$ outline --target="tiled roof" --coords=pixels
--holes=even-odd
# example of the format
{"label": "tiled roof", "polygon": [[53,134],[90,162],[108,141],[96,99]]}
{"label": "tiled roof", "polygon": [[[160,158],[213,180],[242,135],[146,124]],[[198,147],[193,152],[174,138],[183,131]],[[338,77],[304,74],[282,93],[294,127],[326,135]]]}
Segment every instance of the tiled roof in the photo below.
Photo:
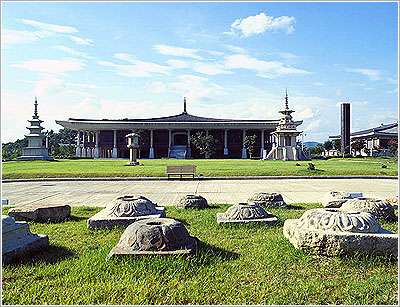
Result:
{"label": "tiled roof", "polygon": [[[115,120],[107,119],[102,119],[101,121],[118,121],[141,122],[161,122],[159,123],[166,122],[239,122],[237,123],[244,122],[274,122],[277,120],[249,120],[227,119],[219,119],[215,118],[203,117],[192,115],[184,112],[177,115],[162,117],[155,118],[135,119],[129,119],[127,118]],[[95,121],[92,119],[85,119],[69,118],[69,120],[76,121]]]}
{"label": "tiled roof", "polygon": [[[375,135],[382,134],[387,134],[385,135],[392,134],[397,134],[398,132],[398,124],[397,122],[395,123],[387,124],[372,128],[358,131],[351,133],[351,137],[354,137],[362,135],[371,134],[377,134]],[[337,135],[333,136],[329,136],[329,138],[336,139],[341,137],[340,135]]]}

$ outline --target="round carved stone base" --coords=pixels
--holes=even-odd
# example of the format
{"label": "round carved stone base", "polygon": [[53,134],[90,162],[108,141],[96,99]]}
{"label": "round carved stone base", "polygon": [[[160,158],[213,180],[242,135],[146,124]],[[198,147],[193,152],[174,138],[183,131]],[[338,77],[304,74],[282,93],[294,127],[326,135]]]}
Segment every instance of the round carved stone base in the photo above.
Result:
{"label": "round carved stone base", "polygon": [[347,254],[364,253],[376,255],[389,255],[397,257],[398,251],[398,235],[391,232],[380,227],[376,219],[372,214],[365,212],[348,212],[337,209],[313,209],[305,212],[300,219],[289,219],[285,221],[283,229],[284,236],[297,248],[307,251],[314,254],[330,256],[338,256]]}
{"label": "round carved stone base", "polygon": [[340,209],[346,211],[358,211],[371,213],[373,215],[377,218],[382,218],[389,222],[397,220],[394,210],[393,206],[388,202],[383,200],[371,198],[355,198],[357,199],[352,199],[345,202]]}
{"label": "round carved stone base", "polygon": [[282,195],[278,193],[255,193],[253,196],[248,199],[248,203],[254,203],[260,205],[265,208],[286,208],[288,207],[284,200],[283,199]]}
{"label": "round carved stone base", "polygon": [[165,217],[165,208],[161,207],[157,207],[155,203],[145,197],[128,195],[126,196],[118,197],[105,208],[93,216],[88,221],[88,229],[109,228],[117,226],[127,227],[130,224],[139,220],[160,217]]}
{"label": "round carved stone base", "polygon": [[156,207],[156,204],[147,198],[143,196],[139,195],[136,196],[130,195],[120,197],[116,198],[112,203],[107,206],[107,211],[110,216],[121,217],[130,217],[147,215],[158,214],[159,212]]}
{"label": "round carved stone base", "polygon": [[116,246],[112,250],[108,256],[121,255],[134,255],[157,254],[189,254],[195,252],[197,249],[197,238],[190,236],[184,225],[180,222],[173,219],[165,218],[152,218],[154,219],[142,220],[134,223],[127,227]]}
{"label": "round carved stone base", "polygon": [[338,191],[332,191],[328,193],[327,193],[324,198],[322,202],[322,205],[327,208],[338,208],[342,206],[346,201],[353,198],[348,192]]}
{"label": "round carved stone base", "polygon": [[177,208],[184,209],[204,209],[208,207],[208,203],[206,199],[203,197],[199,195],[184,195],[179,201],[176,206]]}
{"label": "round carved stone base", "polygon": [[278,219],[272,213],[268,212],[261,206],[255,203],[250,204],[244,203],[239,203],[228,208],[228,210],[224,213],[217,213],[217,223],[243,223],[254,222],[275,223]]}

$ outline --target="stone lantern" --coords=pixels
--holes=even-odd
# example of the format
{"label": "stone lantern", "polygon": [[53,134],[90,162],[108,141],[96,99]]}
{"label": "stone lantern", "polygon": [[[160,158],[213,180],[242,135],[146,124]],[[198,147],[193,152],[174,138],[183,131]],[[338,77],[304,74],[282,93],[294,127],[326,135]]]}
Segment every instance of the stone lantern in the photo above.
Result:
{"label": "stone lantern", "polygon": [[129,148],[130,154],[130,162],[127,164],[132,166],[139,165],[139,162],[137,162],[137,153],[139,146],[139,135],[135,133],[131,133],[127,135],[126,134],[127,141],[128,139],[128,143],[127,147]]}

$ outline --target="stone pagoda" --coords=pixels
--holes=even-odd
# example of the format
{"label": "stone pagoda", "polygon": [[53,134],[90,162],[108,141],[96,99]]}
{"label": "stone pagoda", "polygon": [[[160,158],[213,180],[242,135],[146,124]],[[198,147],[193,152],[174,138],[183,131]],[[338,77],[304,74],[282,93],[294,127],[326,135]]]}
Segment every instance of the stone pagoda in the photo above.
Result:
{"label": "stone pagoda", "polygon": [[53,157],[48,155],[48,148],[45,146],[43,146],[43,141],[46,137],[41,130],[45,129],[40,125],[43,121],[39,119],[37,108],[38,104],[35,96],[34,110],[34,114],[31,120],[27,120],[30,124],[30,126],[26,128],[30,131],[28,135],[25,135],[28,141],[28,146],[22,149],[23,153],[22,155],[16,159],[21,160],[54,160]]}
{"label": "stone pagoda", "polygon": [[283,115],[280,120],[276,130],[272,133],[275,138],[275,142],[271,150],[267,155],[266,159],[273,160],[305,160],[306,157],[301,148],[297,146],[296,137],[303,132],[301,131],[297,131],[296,124],[291,114],[296,111],[289,109],[288,100],[287,90],[286,89],[285,104],[285,109],[278,112]]}

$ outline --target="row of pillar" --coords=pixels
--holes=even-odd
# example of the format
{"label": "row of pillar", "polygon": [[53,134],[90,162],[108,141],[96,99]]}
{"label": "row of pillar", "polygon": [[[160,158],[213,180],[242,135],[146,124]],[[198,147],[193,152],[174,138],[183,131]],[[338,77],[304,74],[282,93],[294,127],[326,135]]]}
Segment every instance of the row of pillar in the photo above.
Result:
{"label": "row of pillar", "polygon": [[[76,157],[91,157],[98,158],[100,157],[99,146],[99,131],[87,131],[79,130],[77,136]],[[111,158],[118,158],[117,137],[117,130],[113,130],[113,147],[111,151]],[[154,142],[154,138],[153,131],[155,130],[150,130],[150,140],[149,159],[155,159]],[[224,131],[224,156],[229,155],[228,142],[228,131],[226,128]],[[242,158],[245,159],[247,158],[247,151],[245,147],[244,140],[246,136],[246,130],[243,130],[243,137]],[[264,130],[261,130],[261,148],[260,153],[262,157],[264,152],[265,135]],[[168,135],[168,152],[170,151],[172,143],[172,131],[170,128]],[[190,136],[191,138],[190,130],[187,130],[187,145],[190,149]],[[85,142],[93,142],[95,143],[94,147],[87,147]],[[274,138],[271,134],[270,139],[271,144]],[[208,135],[210,131],[206,130],[206,135]]]}
{"label": "row of pillar", "polygon": [[[91,157],[98,158],[100,157],[99,144],[99,136],[100,132],[98,131],[90,132],[92,131],[83,131],[79,130],[77,134],[77,138],[76,155],[78,157]],[[117,130],[114,130],[114,135],[113,148],[111,152],[111,158],[117,158],[118,154],[117,143]],[[94,147],[87,147],[87,142],[93,142],[95,143]],[[108,157],[108,153],[106,156]]]}

